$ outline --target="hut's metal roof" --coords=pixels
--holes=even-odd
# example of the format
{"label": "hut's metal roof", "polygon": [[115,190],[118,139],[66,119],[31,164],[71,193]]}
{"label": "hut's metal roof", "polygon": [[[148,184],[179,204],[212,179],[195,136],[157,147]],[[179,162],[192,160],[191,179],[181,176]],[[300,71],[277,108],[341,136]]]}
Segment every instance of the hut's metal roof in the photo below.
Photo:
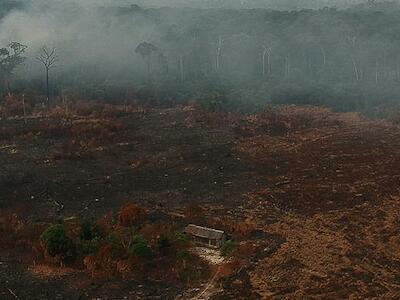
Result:
{"label": "hut's metal roof", "polygon": [[224,235],[224,231],[214,229],[195,225],[194,224],[190,224],[185,228],[184,232],[191,235],[208,239],[219,240],[217,239],[222,239]]}

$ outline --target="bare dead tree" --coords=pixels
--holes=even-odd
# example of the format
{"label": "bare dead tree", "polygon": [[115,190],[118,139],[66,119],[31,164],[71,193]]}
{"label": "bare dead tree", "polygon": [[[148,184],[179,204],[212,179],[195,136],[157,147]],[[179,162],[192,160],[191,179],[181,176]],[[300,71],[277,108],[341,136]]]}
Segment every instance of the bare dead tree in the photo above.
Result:
{"label": "bare dead tree", "polygon": [[50,69],[54,68],[59,60],[59,57],[58,57],[56,48],[49,49],[45,46],[44,46],[37,57],[37,60],[42,63],[45,68],[46,76],[46,97],[47,107],[49,110],[50,104],[50,99],[49,80],[49,73]]}
{"label": "bare dead tree", "polygon": [[150,43],[146,42],[142,42],[136,47],[135,52],[136,53],[142,56],[147,65],[147,73],[148,79],[150,82],[151,78],[151,67],[152,55],[153,53],[158,51],[158,48],[154,45]]}
{"label": "bare dead tree", "polygon": [[216,52],[216,69],[218,73],[220,70],[220,61],[222,53],[223,40],[221,35],[220,37],[219,35],[218,42]]}
{"label": "bare dead tree", "polygon": [[185,79],[184,66],[184,56],[185,55],[181,54],[179,56],[179,63],[180,75],[180,79],[181,83],[183,83]]}
{"label": "bare dead tree", "polygon": [[25,126],[27,124],[26,111],[25,96],[25,94],[22,94],[22,98],[23,112],[24,122]]}
{"label": "bare dead tree", "polygon": [[350,46],[350,55],[353,67],[354,74],[356,82],[361,80],[361,71],[358,65],[355,55],[356,55],[357,45],[357,40],[356,36],[348,36],[347,39]]}
{"label": "bare dead tree", "polygon": [[323,60],[323,66],[327,65],[326,64],[327,59],[326,58],[326,53],[325,48],[321,45],[319,45]]}
{"label": "bare dead tree", "polygon": [[263,47],[262,60],[262,66],[263,76],[270,75],[271,75],[271,60],[272,48],[264,45]]}
{"label": "bare dead tree", "polygon": [[288,79],[290,75],[290,53],[288,53],[285,58],[285,78]]}

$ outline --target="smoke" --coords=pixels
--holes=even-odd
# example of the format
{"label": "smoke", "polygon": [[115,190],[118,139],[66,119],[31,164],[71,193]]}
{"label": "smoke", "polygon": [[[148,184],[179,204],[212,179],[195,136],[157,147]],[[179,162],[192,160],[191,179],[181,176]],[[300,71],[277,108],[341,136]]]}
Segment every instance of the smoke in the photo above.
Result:
{"label": "smoke", "polygon": [[[158,35],[155,24],[139,14],[124,14],[117,8],[110,8],[102,5],[111,4],[111,1],[99,0],[76,1],[72,0],[60,2],[41,0],[27,3],[23,8],[14,10],[5,16],[0,22],[0,45],[6,45],[11,41],[18,41],[28,46],[27,54],[28,58],[22,76],[31,76],[38,72],[40,65],[35,59],[42,46],[55,47],[60,58],[60,70],[71,70],[81,65],[96,65],[108,70],[110,74],[128,66],[138,64],[139,58],[134,54],[134,50],[138,43],[144,40],[148,40]],[[129,7],[124,8],[130,13]],[[116,1],[120,3],[125,1]]]}
{"label": "smoke", "polygon": [[[111,59],[118,65],[118,58],[125,57],[132,54],[133,49],[140,41],[160,38],[159,30],[155,21],[138,14],[128,16],[119,11],[116,7],[121,6],[129,7],[129,0],[65,0],[61,1],[47,0],[31,0],[23,8],[13,11],[0,20],[0,45],[4,45],[12,41],[20,41],[28,46],[32,57],[44,45],[57,47],[61,51],[69,50],[65,53],[64,62],[69,64],[72,58],[85,60],[86,62],[95,61],[100,57],[106,61]],[[358,3],[358,0],[308,0],[300,1],[250,0],[242,1],[238,0],[236,4],[248,7],[263,6],[270,7],[278,6],[282,8],[296,2],[296,7],[303,8],[308,4],[321,5],[335,5],[343,3]],[[201,6],[206,7],[218,3],[222,6],[229,6],[229,2],[209,0],[202,1],[196,0],[189,1],[171,0],[142,0],[137,2],[144,6]],[[234,0],[228,0],[235,4]]]}
{"label": "smoke", "polygon": [[[180,6],[176,8],[145,8],[122,1],[100,0],[65,1],[35,0],[8,12],[0,21],[0,48],[13,40],[28,45],[28,59],[16,75],[22,82],[43,77],[43,66],[35,59],[42,46],[56,47],[60,63],[53,72],[52,82],[60,82],[57,92],[67,87],[75,88],[83,85],[87,89],[100,89],[107,85],[115,87],[133,87],[146,85],[150,82],[158,85],[177,92],[178,88],[190,90],[189,97],[203,87],[208,92],[210,83],[221,86],[225,84],[241,90],[233,96],[244,99],[253,98],[252,93],[261,99],[273,98],[272,88],[264,88],[263,84],[271,84],[274,89],[279,82],[283,85],[282,91],[286,91],[285,84],[293,84],[293,99],[304,86],[304,81],[332,86],[335,92],[343,90],[341,84],[357,83],[362,84],[389,82],[396,88],[400,75],[400,60],[397,49],[400,43],[397,39],[398,16],[390,5],[380,13],[366,5],[347,11],[324,9],[317,11],[280,12],[261,9],[192,9],[180,7],[200,2],[203,8],[216,3],[224,7],[235,5],[288,5],[293,2],[298,9],[311,3],[322,5],[329,0],[267,0],[228,0],[209,1],[151,0],[141,0],[147,5]],[[152,43],[158,49],[152,56],[151,67],[147,68],[147,63],[134,49],[142,42]],[[358,0],[328,2],[332,5],[342,3],[357,4]],[[259,94],[252,84],[261,86]],[[243,91],[249,82],[249,93]],[[265,49],[270,49],[270,57],[266,55]]]}

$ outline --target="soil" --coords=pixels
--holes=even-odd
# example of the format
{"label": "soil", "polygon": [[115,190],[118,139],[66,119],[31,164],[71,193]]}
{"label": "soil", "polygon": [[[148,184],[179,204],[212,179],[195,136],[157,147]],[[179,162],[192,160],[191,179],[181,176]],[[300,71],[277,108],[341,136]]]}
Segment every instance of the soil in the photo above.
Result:
{"label": "soil", "polygon": [[[203,208],[204,218],[229,218],[237,221],[251,218],[257,225],[258,234],[252,240],[269,243],[265,236],[272,236],[279,242],[263,255],[257,255],[248,265],[222,285],[224,289],[215,295],[215,299],[357,299],[376,298],[395,299],[400,297],[400,241],[398,237],[400,202],[400,128],[388,122],[366,119],[356,114],[337,114],[324,109],[309,107],[285,107],[274,110],[274,118],[267,114],[253,116],[207,113],[189,108],[175,108],[123,114],[115,120],[124,125],[114,132],[112,141],[103,142],[99,136],[96,146],[73,158],[60,158],[60,147],[72,137],[62,132],[50,134],[48,128],[61,122],[56,118],[31,118],[26,126],[20,119],[0,119],[0,210],[17,213],[27,219],[46,219],[97,216],[116,210],[126,201],[133,201],[145,207],[158,219],[182,215],[186,206],[196,204]],[[18,253],[2,252],[0,262],[0,298],[15,299],[8,288],[22,299],[81,299],[99,297],[103,299],[150,299],[154,297],[173,298],[183,293],[182,289],[153,282],[145,284],[115,280],[94,283],[82,271],[49,277],[38,276],[20,265]],[[85,124],[89,117],[72,119],[73,124]],[[100,117],[89,122],[104,122]]]}

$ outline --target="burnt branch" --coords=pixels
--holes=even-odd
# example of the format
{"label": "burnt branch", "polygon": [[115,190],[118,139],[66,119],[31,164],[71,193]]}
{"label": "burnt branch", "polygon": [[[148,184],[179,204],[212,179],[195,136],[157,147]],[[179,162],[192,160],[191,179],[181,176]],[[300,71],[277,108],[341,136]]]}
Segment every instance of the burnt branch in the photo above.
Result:
{"label": "burnt branch", "polygon": [[58,57],[56,48],[48,49],[47,47],[43,47],[41,50],[40,54],[35,58],[44,65],[47,70],[48,70],[56,66],[57,62],[59,61],[59,57]]}

